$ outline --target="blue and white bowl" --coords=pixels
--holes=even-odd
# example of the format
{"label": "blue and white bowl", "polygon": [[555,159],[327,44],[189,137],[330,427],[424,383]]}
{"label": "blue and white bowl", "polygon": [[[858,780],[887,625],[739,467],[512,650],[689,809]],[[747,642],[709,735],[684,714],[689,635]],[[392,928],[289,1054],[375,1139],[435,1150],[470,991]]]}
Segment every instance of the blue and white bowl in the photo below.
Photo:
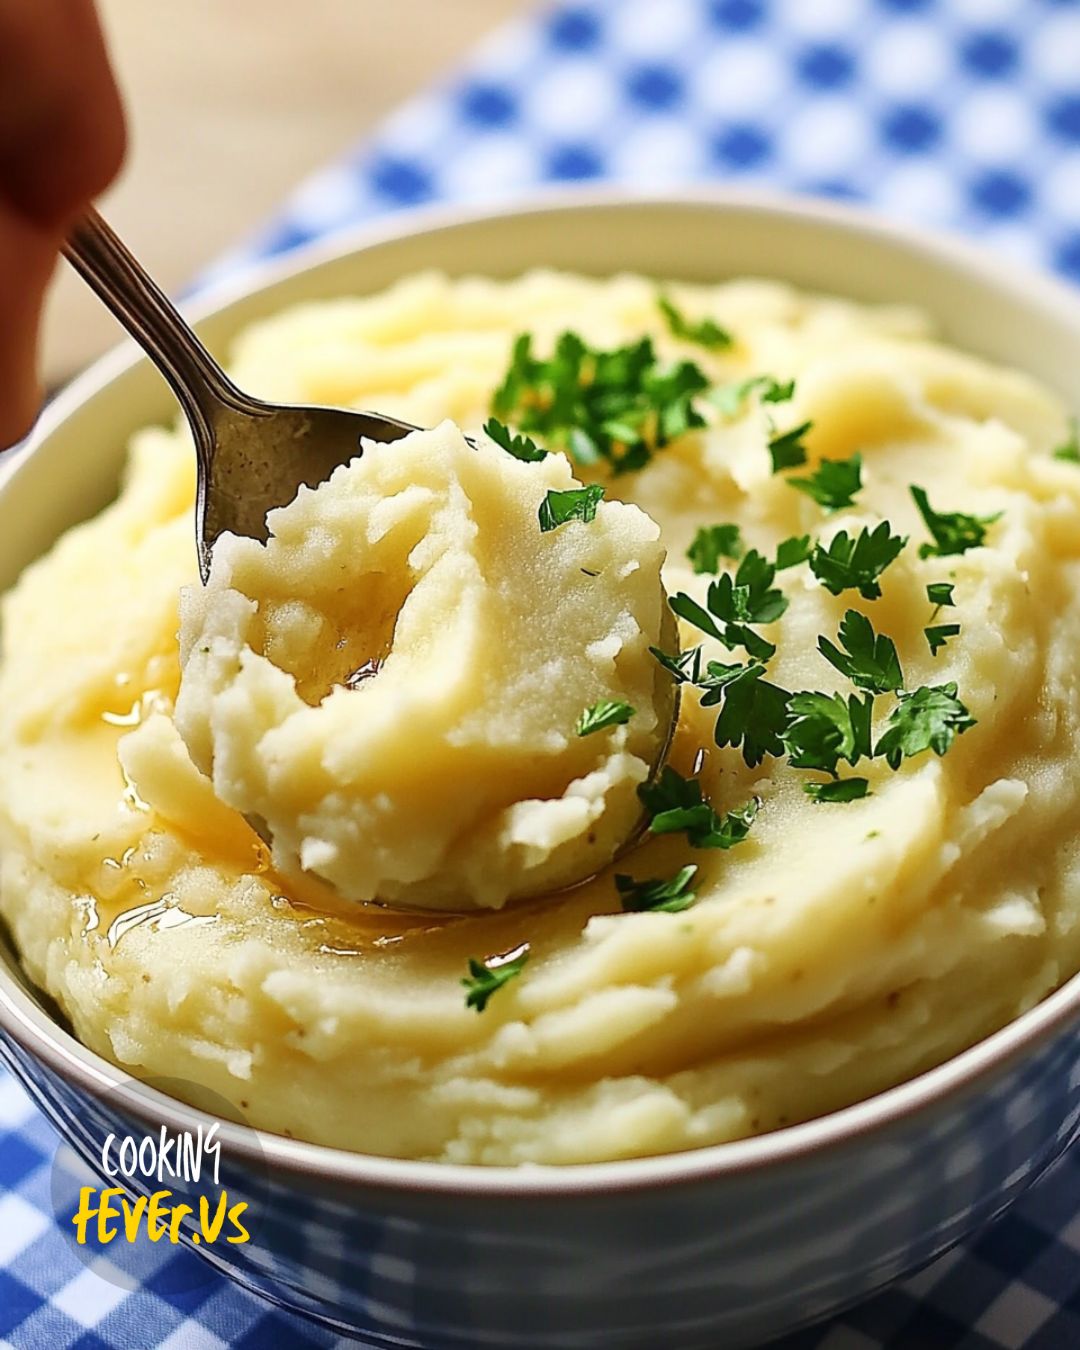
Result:
{"label": "blue and white bowl", "polygon": [[[672,1156],[565,1168],[490,1169],[384,1160],[307,1144],[227,1123],[221,1129],[224,1181],[232,1198],[249,1200],[255,1221],[249,1244],[197,1251],[247,1287],[375,1345],[436,1350],[557,1346],[562,1350],[734,1349],[767,1339],[840,1309],[925,1264],[1006,1208],[1070,1144],[1080,1123],[1079,976],[1004,1029],[944,1065],[861,1104],[766,1136]],[[1080,298],[1054,281],[1021,273],[962,245],[883,223],[846,208],[731,194],[633,199],[621,193],[555,198],[489,214],[428,213],[319,246],[199,305],[202,333],[220,351],[247,324],[293,302],[375,290],[424,267],[506,276],[543,264],[606,275],[621,269],[702,282],[755,273],[866,301],[903,301],[929,310],[950,342],[1002,363],[1026,368],[1068,398],[1080,373]],[[0,591],[67,526],[97,511],[115,490],[125,440],[138,427],[173,416],[165,385],[134,349],[125,346],[101,361],[51,405],[29,446],[0,471]],[[10,947],[0,938],[0,1053],[75,1152],[97,1169],[105,1136],[209,1127],[211,1117],[141,1084],[78,1044],[26,980]]]}

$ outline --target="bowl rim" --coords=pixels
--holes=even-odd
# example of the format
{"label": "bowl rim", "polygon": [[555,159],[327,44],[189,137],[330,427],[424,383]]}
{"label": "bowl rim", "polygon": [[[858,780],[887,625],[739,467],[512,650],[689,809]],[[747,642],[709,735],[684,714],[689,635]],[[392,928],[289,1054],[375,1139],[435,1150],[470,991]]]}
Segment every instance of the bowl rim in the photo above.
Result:
{"label": "bowl rim", "polygon": [[[1080,972],[1007,1025],[939,1065],[867,1099],[815,1119],[750,1138],[670,1154],[584,1164],[492,1166],[388,1158],[292,1139],[234,1122],[219,1122],[219,1138],[228,1156],[270,1166],[272,1175],[293,1174],[380,1192],[477,1198],[485,1196],[557,1200],[571,1195],[644,1191],[758,1173],[826,1155],[968,1095],[1005,1074],[1028,1052],[1080,1020]],[[1021,305],[1047,312],[1080,333],[1080,292],[1062,280],[937,229],[891,219],[863,206],[766,190],[702,186],[654,190],[607,186],[545,188],[477,204],[421,206],[341,229],[280,256],[241,265],[236,275],[201,288],[183,308],[194,323],[316,267],[382,244],[512,217],[648,208],[699,208],[707,212],[743,212],[800,221],[863,237],[967,275]],[[215,1118],[140,1082],[65,1032],[21,986],[5,962],[0,964],[0,1050],[4,1034],[72,1086],[110,1101],[153,1128],[194,1129]],[[127,339],[80,373],[47,405],[29,439],[0,462],[0,493],[40,445],[56,433],[85,402],[146,357]]]}

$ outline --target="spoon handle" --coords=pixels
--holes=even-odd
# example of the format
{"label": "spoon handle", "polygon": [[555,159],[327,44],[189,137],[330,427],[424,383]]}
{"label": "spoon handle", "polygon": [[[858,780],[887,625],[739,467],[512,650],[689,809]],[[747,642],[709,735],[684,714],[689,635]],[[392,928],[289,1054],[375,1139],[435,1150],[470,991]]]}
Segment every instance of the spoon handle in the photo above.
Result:
{"label": "spoon handle", "polygon": [[107,223],[93,208],[89,208],[72,230],[62,249],[66,258],[152,360],[173,389],[190,424],[200,454],[212,451],[215,423],[223,407],[252,412],[251,401],[236,388],[180,314]]}

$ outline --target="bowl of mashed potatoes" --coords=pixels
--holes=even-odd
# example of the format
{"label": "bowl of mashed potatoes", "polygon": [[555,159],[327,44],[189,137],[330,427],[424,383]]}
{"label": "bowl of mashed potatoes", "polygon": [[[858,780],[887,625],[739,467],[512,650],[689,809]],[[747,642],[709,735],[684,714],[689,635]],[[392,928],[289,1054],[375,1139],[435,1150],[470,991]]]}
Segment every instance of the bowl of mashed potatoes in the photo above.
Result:
{"label": "bowl of mashed potatoes", "polygon": [[[595,196],[467,217],[437,214],[315,250],[203,305],[201,330],[244,389],[276,401],[374,408],[424,429],[390,445],[363,444],[355,461],[269,517],[267,541],[221,539],[205,587],[194,554],[194,455],[154,371],[127,349],[108,357],[58,399],[0,481],[0,919],[0,1048],[63,1130],[89,1153],[121,1116],[146,1125],[198,1118],[203,1093],[235,1108],[221,1135],[240,1187],[261,1148],[271,1176],[259,1199],[271,1234],[228,1253],[232,1274],[283,1302],[384,1345],[746,1346],[814,1319],[922,1264],[1002,1208],[1071,1142],[1080,1114],[1080,833],[1076,830],[1080,725],[1080,447],[1075,419],[1080,304],[1063,286],[844,208],[733,196],[640,200]],[[167,1075],[175,1097],[140,1085]]]}

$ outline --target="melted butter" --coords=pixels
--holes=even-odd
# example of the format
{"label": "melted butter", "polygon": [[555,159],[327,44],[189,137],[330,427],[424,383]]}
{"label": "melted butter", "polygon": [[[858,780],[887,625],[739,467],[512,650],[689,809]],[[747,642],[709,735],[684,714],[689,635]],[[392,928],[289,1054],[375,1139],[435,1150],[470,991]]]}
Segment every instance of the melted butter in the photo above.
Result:
{"label": "melted butter", "polygon": [[166,895],[157,900],[127,910],[112,920],[106,934],[106,940],[110,948],[115,949],[124,936],[139,927],[148,926],[151,931],[159,932],[180,927],[201,926],[217,923],[218,915],[194,915],[180,908],[174,896]]}
{"label": "melted butter", "polygon": [[154,712],[166,710],[172,705],[162,689],[148,689],[125,712],[109,710],[102,711],[100,715],[101,721],[112,727],[128,730],[137,728]]}

